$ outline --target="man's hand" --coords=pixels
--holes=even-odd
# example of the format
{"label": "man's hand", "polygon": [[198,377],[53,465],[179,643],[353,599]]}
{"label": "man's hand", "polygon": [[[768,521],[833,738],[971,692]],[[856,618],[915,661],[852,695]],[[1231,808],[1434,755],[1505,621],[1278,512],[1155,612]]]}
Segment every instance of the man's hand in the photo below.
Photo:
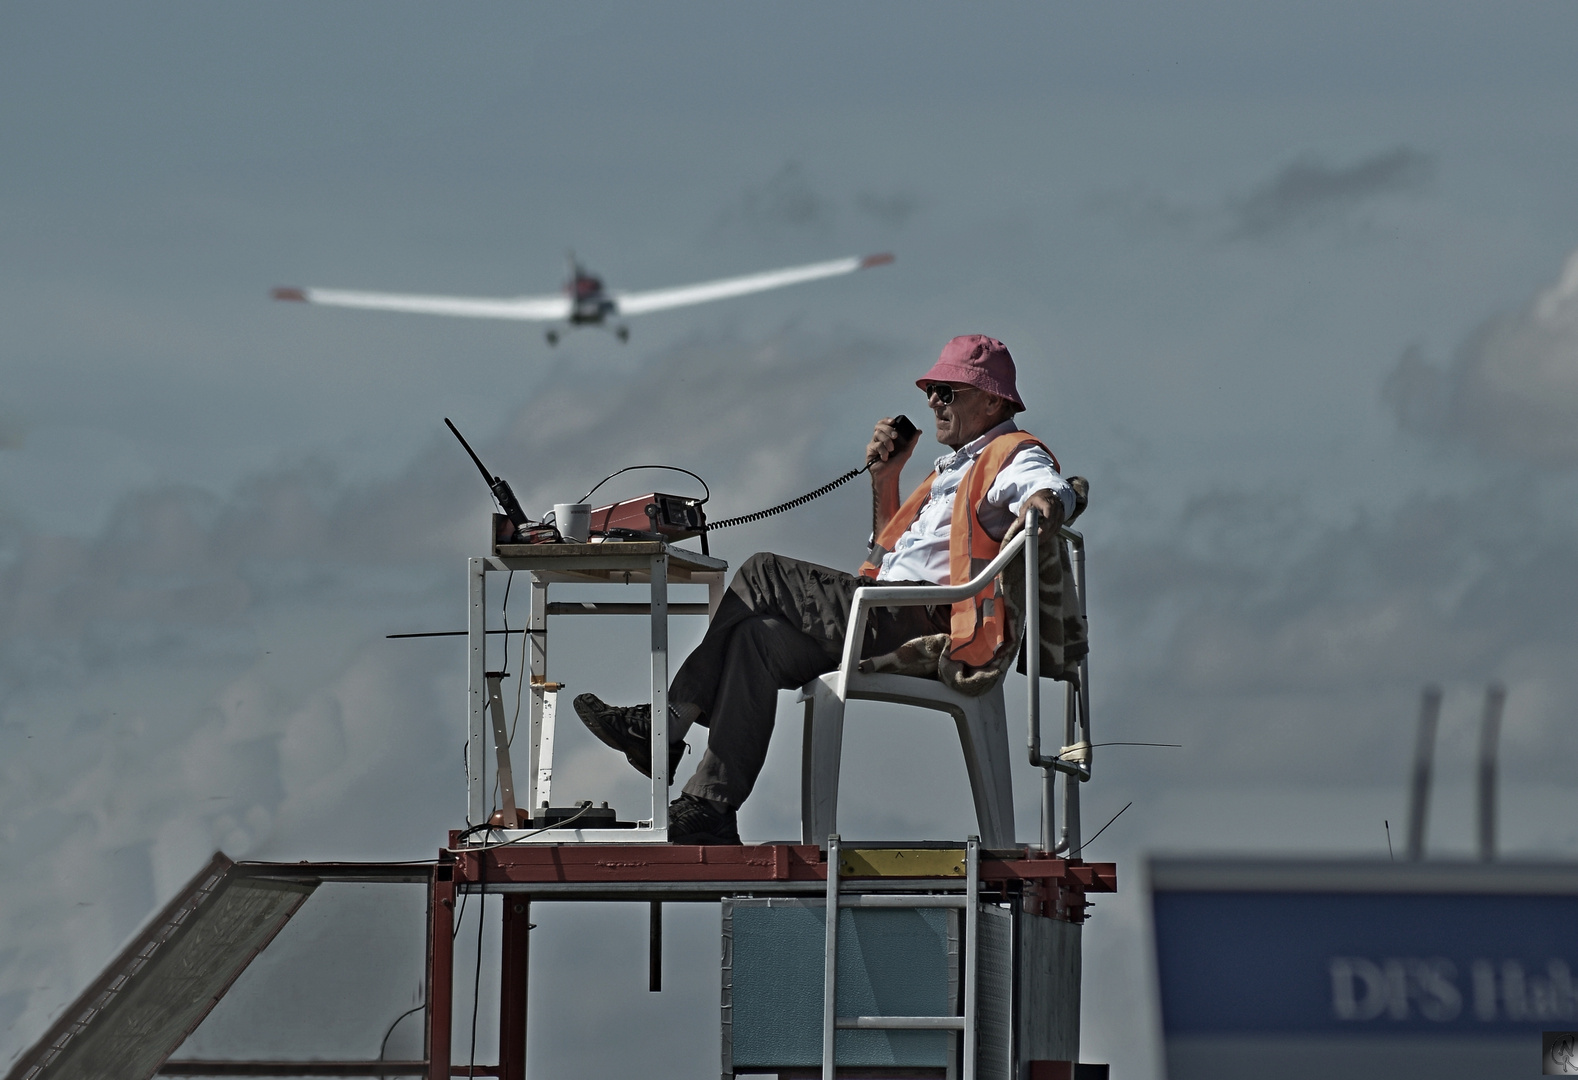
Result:
{"label": "man's hand", "polygon": [[899,473],[912,454],[919,441],[918,434],[912,437],[907,444],[901,444],[892,418],[884,418],[877,423],[872,439],[867,447],[866,458],[874,482],[886,480],[890,477],[895,484]]}
{"label": "man's hand", "polygon": [[1054,496],[1051,490],[1044,488],[1026,497],[1016,520],[1005,533],[1002,541],[1005,543],[1023,529],[1029,510],[1034,509],[1040,513],[1040,527],[1038,531],[1038,539],[1043,541],[1055,538],[1064,521],[1065,512],[1062,500]]}
{"label": "man's hand", "polygon": [[910,439],[907,445],[901,444],[891,418],[884,418],[877,423],[866,454],[873,490],[873,537],[879,535],[900,506],[899,479],[901,470],[920,441],[918,433]]}

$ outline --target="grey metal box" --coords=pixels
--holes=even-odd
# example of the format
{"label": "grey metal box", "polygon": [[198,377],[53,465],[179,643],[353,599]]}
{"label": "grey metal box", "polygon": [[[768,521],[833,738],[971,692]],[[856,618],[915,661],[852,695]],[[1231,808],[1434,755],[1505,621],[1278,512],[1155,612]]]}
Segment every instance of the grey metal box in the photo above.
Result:
{"label": "grey metal box", "polygon": [[[722,1014],[722,1075],[820,1069],[825,921],[823,900],[734,898],[723,901]],[[980,908],[977,1059],[979,1080],[1010,1080],[1027,1075],[1026,1063],[1033,1060],[1077,1060],[1079,1039],[1080,927],[985,903]],[[839,1015],[957,1015],[962,1013],[960,911],[956,909],[843,908],[840,912],[838,943]],[[839,1030],[837,1049],[839,1067],[915,1068],[918,1075],[958,1076],[958,1034],[949,1032],[867,1030]]]}
{"label": "grey metal box", "polygon": [[[724,1077],[740,1072],[820,1067],[826,906],[822,900],[736,898],[723,901],[722,1024]],[[959,1013],[959,911],[946,909],[861,909],[841,908],[838,941],[838,1007],[842,1015],[951,1015]],[[846,1030],[836,1034],[839,1065],[951,1069],[954,1032]]]}

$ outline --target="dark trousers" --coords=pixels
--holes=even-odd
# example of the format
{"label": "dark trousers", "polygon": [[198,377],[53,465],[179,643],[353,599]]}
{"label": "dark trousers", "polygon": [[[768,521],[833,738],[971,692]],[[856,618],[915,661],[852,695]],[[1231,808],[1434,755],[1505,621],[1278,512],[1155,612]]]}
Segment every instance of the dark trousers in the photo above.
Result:
{"label": "dark trousers", "polygon": [[[798,687],[840,665],[853,593],[866,579],[831,568],[761,552],[748,559],[736,573],[702,641],[681,666],[671,686],[670,702],[696,705],[703,714],[697,722],[710,728],[706,752],[684,792],[738,807],[748,797],[765,760],[774,725],[778,690]],[[868,620],[861,657],[885,654],[914,637],[949,630],[949,606],[933,607],[878,608]]]}

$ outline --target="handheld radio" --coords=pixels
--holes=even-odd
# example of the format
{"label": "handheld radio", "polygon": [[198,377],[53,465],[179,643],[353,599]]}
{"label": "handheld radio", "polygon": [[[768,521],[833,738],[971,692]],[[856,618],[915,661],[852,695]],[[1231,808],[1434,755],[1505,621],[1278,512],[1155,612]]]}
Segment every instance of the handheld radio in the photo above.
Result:
{"label": "handheld radio", "polygon": [[504,515],[513,527],[510,537],[500,538],[507,539],[527,534],[532,527],[528,517],[519,503],[507,481],[489,471],[453,423],[446,417],[444,421],[477,466]]}
{"label": "handheld radio", "polygon": [[912,442],[919,433],[918,428],[906,415],[901,414],[894,417],[893,424],[901,444],[907,445]]}

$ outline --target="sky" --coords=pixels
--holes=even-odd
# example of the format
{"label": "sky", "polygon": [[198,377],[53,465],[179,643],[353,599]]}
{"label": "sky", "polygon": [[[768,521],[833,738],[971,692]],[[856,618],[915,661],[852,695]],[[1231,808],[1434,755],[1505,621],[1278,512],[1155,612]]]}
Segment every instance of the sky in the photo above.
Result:
{"label": "sky", "polygon": [[[1572,859],[1578,848],[1571,798],[1578,629],[1578,116],[1577,7],[1555,3],[829,4],[724,5],[108,4],[6,2],[0,11],[0,857],[0,1060],[24,1050],[140,924],[218,849],[235,858],[425,858],[463,818],[464,661],[458,644],[383,636],[463,626],[463,560],[483,547],[490,497],[441,422],[450,416],[536,515],[625,465],[661,461],[705,476],[719,518],[808,491],[858,463],[875,418],[924,408],[913,383],[955,333],[990,332],[1015,352],[1027,427],[1086,478],[1095,737],[1183,746],[1099,749],[1083,805],[1092,827],[1133,802],[1087,854],[1118,863],[1120,893],[1099,899],[1085,930],[1084,1057],[1135,1078],[1160,1076],[1141,869],[1145,855],[1224,851],[1381,857],[1399,835],[1420,687],[1445,688],[1430,852],[1470,855],[1472,762],[1484,685],[1504,681],[1502,846],[1509,858]],[[717,911],[690,907],[670,916],[667,991],[645,993],[644,910],[537,905],[533,976],[533,1072],[688,1078],[715,1070]],[[320,894],[192,1040],[190,1053],[375,1053],[388,1022],[420,999],[419,901],[349,885]],[[630,343],[582,330],[550,350],[537,327],[307,308],[268,300],[279,284],[501,296],[554,290],[568,249],[617,288],[651,288],[848,255],[894,251],[896,263],[839,280],[633,320]],[[851,714],[839,824],[847,837],[960,837],[973,827],[958,744],[942,723],[874,704]],[[756,549],[852,568],[862,559],[869,502],[856,483],[789,515],[714,536],[713,551],[736,565]],[[635,700],[645,679],[640,626],[556,629],[549,670],[572,691]],[[798,835],[798,707],[784,694],[779,737],[739,827],[754,842]],[[557,791],[634,809],[645,782],[573,724],[562,732]],[[1015,773],[1021,839],[1034,840],[1036,773]],[[627,1035],[610,1040],[591,1001],[620,1009]],[[418,1046],[409,1019],[391,1036],[390,1054]],[[620,496],[684,481],[632,477]],[[701,629],[675,618],[680,649]]]}

